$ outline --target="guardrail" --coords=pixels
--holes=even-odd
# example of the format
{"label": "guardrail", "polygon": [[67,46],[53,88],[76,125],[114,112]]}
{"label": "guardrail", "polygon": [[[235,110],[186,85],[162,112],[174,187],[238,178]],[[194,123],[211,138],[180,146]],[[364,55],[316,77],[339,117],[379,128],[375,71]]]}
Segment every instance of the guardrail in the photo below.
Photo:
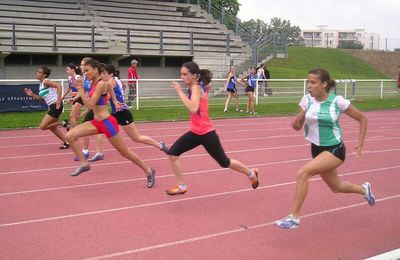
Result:
{"label": "guardrail", "polygon": [[[141,108],[177,107],[182,105],[175,91],[171,86],[171,81],[182,81],[179,79],[140,79],[136,81],[136,97],[129,97],[129,93],[128,89],[125,90],[126,102],[128,99],[132,100],[132,108],[138,110]],[[337,86],[333,91],[347,99],[354,100],[363,100],[380,98],[381,99],[392,97],[399,94],[395,80],[385,79],[371,79],[367,80],[345,79],[336,80]],[[271,79],[269,80],[258,80],[256,83],[255,95],[256,99],[256,104],[265,103],[277,103],[298,102],[307,91],[307,79]],[[223,109],[226,98],[226,93],[224,90],[224,85],[227,79],[213,79],[213,86],[209,92],[210,102],[210,106],[217,106]],[[31,83],[38,84],[39,80],[25,79],[15,79],[13,80],[0,80],[0,86]],[[240,103],[247,103],[247,97],[244,90],[244,86],[237,84]],[[63,87],[63,93],[69,85],[67,79],[52,79],[52,81],[60,82]],[[126,83],[129,79],[120,79]],[[69,106],[64,106],[68,110]],[[185,92],[187,88],[183,88]]]}

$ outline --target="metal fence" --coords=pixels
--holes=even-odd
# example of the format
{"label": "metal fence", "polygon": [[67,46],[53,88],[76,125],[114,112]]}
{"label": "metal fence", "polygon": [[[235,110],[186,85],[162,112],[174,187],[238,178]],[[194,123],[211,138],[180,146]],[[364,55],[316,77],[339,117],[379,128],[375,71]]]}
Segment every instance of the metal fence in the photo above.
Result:
{"label": "metal fence", "polygon": [[[182,106],[180,100],[175,91],[171,86],[172,81],[180,82],[180,79],[138,79],[136,85],[136,97],[128,97],[128,89],[125,90],[125,95],[126,101],[131,98],[133,109],[170,108]],[[387,99],[399,95],[396,80],[384,79],[361,80],[347,79],[337,80],[337,87],[333,90],[336,94],[344,96],[346,99],[355,100],[382,99]],[[306,79],[273,79],[269,80],[258,80],[255,92],[256,104],[298,102],[307,91],[306,86]],[[219,106],[223,109],[227,94],[224,90],[224,85],[227,79],[213,79],[213,86],[209,93],[209,106]],[[0,80],[0,87],[9,84],[39,84],[37,80],[22,80]],[[247,100],[244,86],[237,84],[240,103],[245,104]],[[69,85],[66,79],[53,79],[53,81],[60,82],[63,88],[64,93]],[[66,102],[70,98],[67,96],[65,102],[65,109],[69,111],[70,107]],[[127,82],[127,79],[122,79],[123,82]],[[188,89],[183,88],[184,92]]]}

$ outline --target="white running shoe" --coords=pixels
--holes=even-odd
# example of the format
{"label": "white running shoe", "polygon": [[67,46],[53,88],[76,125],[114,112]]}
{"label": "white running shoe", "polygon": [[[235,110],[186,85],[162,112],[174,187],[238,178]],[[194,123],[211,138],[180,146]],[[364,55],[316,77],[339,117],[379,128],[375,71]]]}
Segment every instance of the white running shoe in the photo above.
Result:
{"label": "white running shoe", "polygon": [[283,229],[293,229],[299,227],[300,221],[300,219],[299,218],[295,218],[291,215],[288,215],[288,216],[282,219],[275,222],[275,225]]}
{"label": "white running shoe", "polygon": [[372,189],[370,183],[366,182],[362,184],[362,188],[363,187],[365,192],[364,196],[370,206],[374,206],[375,202],[375,197],[372,192]]}

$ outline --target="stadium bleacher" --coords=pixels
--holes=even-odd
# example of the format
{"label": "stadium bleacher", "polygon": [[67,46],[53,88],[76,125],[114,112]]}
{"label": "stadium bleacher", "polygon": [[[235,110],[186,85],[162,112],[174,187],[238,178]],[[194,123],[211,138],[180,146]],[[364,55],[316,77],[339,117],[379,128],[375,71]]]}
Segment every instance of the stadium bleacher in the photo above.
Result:
{"label": "stadium bleacher", "polygon": [[[110,55],[110,62],[117,62],[125,57],[133,56],[174,57],[184,57],[191,58],[197,62],[203,67],[214,69],[229,65],[230,60],[234,57],[241,57],[235,62],[239,63],[252,53],[249,46],[231,31],[214,19],[197,5],[167,1],[119,0],[102,1],[98,0],[38,0],[34,1],[20,0],[0,0],[0,59],[5,59],[9,55],[34,53],[63,55],[68,54],[95,55]],[[190,47],[192,33],[193,48]],[[53,64],[59,67],[63,64]],[[128,40],[128,28],[130,36]]]}

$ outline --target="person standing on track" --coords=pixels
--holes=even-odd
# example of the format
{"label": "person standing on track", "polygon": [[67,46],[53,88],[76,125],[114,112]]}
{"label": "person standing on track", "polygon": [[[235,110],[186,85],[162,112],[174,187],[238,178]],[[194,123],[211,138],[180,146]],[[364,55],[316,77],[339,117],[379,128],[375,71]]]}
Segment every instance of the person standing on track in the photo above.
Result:
{"label": "person standing on track", "polygon": [[300,130],[305,123],[305,138],[311,142],[311,151],[313,159],[303,166],[298,172],[294,205],[292,209],[291,214],[275,223],[279,227],[285,229],[297,228],[300,223],[300,211],[308,192],[308,180],[315,175],[320,175],[326,184],[330,187],[333,192],[348,193],[357,193],[363,195],[372,207],[375,203],[375,198],[372,192],[370,183],[366,182],[361,185],[356,185],[346,181],[341,181],[338,176],[337,169],[345,160],[346,152],[342,137],[342,130],[339,124],[340,113],[344,113],[360,123],[358,143],[355,145],[356,155],[361,156],[367,129],[367,120],[364,115],[347,100],[328,91],[336,85],[335,80],[331,80],[329,73],[323,69],[313,69],[308,73],[307,88],[309,93],[302,98],[300,102],[300,111],[297,115],[292,123],[292,127],[296,130]]}
{"label": "person standing on track", "polygon": [[182,65],[180,73],[184,84],[188,87],[188,96],[186,96],[180,84],[176,82],[172,82],[172,86],[176,91],[182,102],[190,112],[190,130],[176,141],[169,150],[169,160],[173,171],[179,184],[166,191],[167,195],[174,195],[186,193],[187,189],[184,180],[179,156],[185,152],[190,150],[200,145],[204,146],[208,153],[218,162],[221,167],[229,168],[242,173],[248,177],[254,189],[258,188],[259,182],[258,174],[259,170],[256,168],[249,168],[239,161],[227,157],[216,132],[212,126],[209,118],[208,107],[208,91],[211,86],[211,80],[212,76],[210,71],[206,70],[200,70],[198,65],[193,62],[187,62]]}
{"label": "person standing on track", "polygon": [[67,121],[60,121],[59,118],[63,110],[62,97],[62,87],[60,83],[52,81],[47,78],[50,76],[51,70],[45,66],[43,66],[38,69],[36,73],[36,77],[40,82],[38,95],[32,92],[31,88],[25,88],[24,90],[27,95],[35,99],[40,101],[44,101],[48,106],[48,111],[42,120],[39,126],[41,130],[49,130],[60,139],[63,143],[60,149],[66,149],[70,146],[67,141],[64,135],[58,128],[58,126],[63,126],[67,129],[68,123]]}
{"label": "person standing on track", "polygon": [[94,119],[88,122],[83,123],[70,130],[67,134],[67,139],[70,143],[73,150],[80,160],[81,166],[77,168],[74,172],[69,175],[76,176],[91,169],[79,147],[78,140],[79,137],[93,135],[101,133],[105,134],[109,141],[122,156],[128,159],[143,170],[147,177],[147,187],[150,188],[155,184],[155,170],[147,166],[138,156],[138,155],[129,150],[124,142],[122,137],[119,133],[119,129],[117,121],[109,112],[107,108],[107,97],[109,90],[108,84],[101,79],[102,67],[98,61],[91,59],[85,63],[84,75],[91,81],[92,87],[88,97],[85,92],[82,80],[76,80],[74,83],[85,104],[89,109],[93,109]]}
{"label": "person standing on track", "polygon": [[233,64],[230,68],[226,82],[224,88],[226,92],[227,90],[228,95],[225,103],[224,112],[228,112],[228,107],[231,100],[233,98],[235,103],[236,111],[237,112],[243,112],[243,110],[239,108],[239,104],[238,95],[237,89],[235,84],[237,80],[237,78],[235,74],[236,72],[236,68]]}
{"label": "person standing on track", "polygon": [[[112,116],[116,118],[118,122],[130,138],[135,142],[141,143],[153,146],[167,153],[168,152],[168,148],[163,141],[157,142],[149,136],[141,135],[134,123],[132,114],[125,103],[124,98],[124,88],[122,83],[119,78],[119,71],[117,71],[113,65],[106,65],[102,73],[102,78],[113,90],[115,94],[117,100],[120,106],[120,110],[115,106],[114,102],[111,101]],[[93,158],[89,159],[89,161],[93,162],[98,160],[102,160],[104,156],[101,150],[95,154]]]}

